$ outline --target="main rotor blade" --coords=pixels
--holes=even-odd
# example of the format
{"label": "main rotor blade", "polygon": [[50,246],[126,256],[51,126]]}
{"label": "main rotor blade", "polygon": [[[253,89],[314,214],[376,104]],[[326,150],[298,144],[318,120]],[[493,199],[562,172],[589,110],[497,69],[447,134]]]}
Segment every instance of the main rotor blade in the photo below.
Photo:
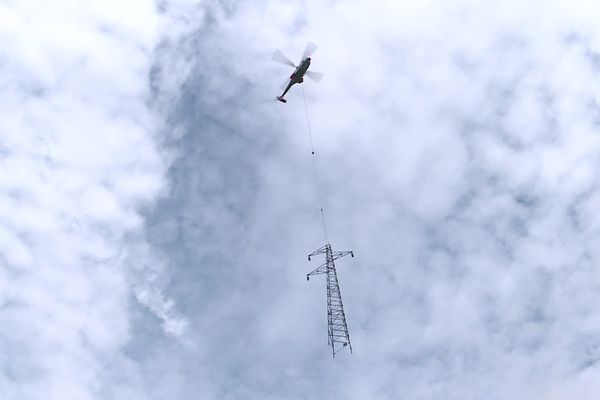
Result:
{"label": "main rotor blade", "polygon": [[311,56],[316,50],[318,48],[316,44],[312,42],[308,42],[304,51],[302,58],[302,60],[306,59],[306,58]]}
{"label": "main rotor blade", "polygon": [[312,71],[306,71],[306,76],[307,76],[315,82],[318,83],[323,79],[324,75],[323,73]]}
{"label": "main rotor blade", "polygon": [[283,54],[280,50],[276,50],[272,56],[273,61],[288,65],[295,68],[296,66],[292,61]]}

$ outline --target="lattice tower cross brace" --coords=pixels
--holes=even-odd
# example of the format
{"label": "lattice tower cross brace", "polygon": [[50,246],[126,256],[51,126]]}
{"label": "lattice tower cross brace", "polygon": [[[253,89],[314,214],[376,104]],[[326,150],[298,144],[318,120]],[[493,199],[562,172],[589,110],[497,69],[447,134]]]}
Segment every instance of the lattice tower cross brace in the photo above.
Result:
{"label": "lattice tower cross brace", "polygon": [[328,337],[328,343],[332,348],[332,352],[333,358],[341,350],[348,346],[352,354],[352,349],[338,281],[334,261],[349,254],[354,257],[353,251],[332,251],[331,244],[327,244],[309,255],[307,260],[311,261],[311,257],[323,254],[325,254],[326,262],[306,275],[308,281],[311,275],[326,274],[327,299]]}

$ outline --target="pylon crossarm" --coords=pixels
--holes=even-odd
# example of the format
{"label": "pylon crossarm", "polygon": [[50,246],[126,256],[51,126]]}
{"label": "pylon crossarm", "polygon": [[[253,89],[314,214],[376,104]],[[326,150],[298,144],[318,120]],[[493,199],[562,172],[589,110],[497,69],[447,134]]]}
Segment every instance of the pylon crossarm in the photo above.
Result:
{"label": "pylon crossarm", "polygon": [[324,264],[323,264],[309,273],[307,275],[307,280],[309,280],[309,277],[314,275],[325,274],[327,273],[327,263],[326,263]]}
{"label": "pylon crossarm", "polygon": [[308,260],[311,261],[311,257],[318,255],[325,254],[326,254],[328,245],[325,245],[320,248],[316,250],[312,253],[308,255]]}
{"label": "pylon crossarm", "polygon": [[354,257],[353,251],[341,251],[337,252],[332,252],[333,258],[333,260],[336,260],[345,256],[350,255],[353,257]]}
{"label": "pylon crossarm", "polygon": [[[353,251],[330,251],[331,257],[332,255],[332,260],[336,260],[345,256],[350,255],[354,257]],[[328,246],[330,246],[328,243],[327,245],[323,246],[312,253],[308,255],[308,261],[311,261],[311,257],[313,257],[318,255],[325,254],[327,255],[327,250]]]}

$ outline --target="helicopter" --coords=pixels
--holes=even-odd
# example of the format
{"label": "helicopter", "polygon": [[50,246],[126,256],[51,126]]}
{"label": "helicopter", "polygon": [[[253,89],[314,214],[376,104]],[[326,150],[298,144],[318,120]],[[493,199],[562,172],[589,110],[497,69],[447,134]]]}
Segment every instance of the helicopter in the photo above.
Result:
{"label": "helicopter", "polygon": [[307,71],[311,63],[311,56],[317,48],[317,45],[311,42],[308,42],[304,51],[301,62],[297,66],[279,50],[275,51],[272,57],[272,60],[295,68],[295,70],[290,77],[286,80],[282,86],[284,92],[276,98],[281,102],[286,103],[287,101],[284,97],[293,85],[303,83],[305,74],[314,81],[318,83],[322,80],[324,74],[312,71]]}

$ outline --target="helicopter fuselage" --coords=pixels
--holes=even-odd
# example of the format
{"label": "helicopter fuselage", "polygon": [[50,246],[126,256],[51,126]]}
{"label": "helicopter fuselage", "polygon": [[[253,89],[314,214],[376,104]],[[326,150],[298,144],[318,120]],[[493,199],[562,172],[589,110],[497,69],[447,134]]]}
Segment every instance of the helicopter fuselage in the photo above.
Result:
{"label": "helicopter fuselage", "polygon": [[301,83],[305,80],[303,78],[309,67],[312,59],[308,57],[303,60],[290,77],[290,81],[284,91],[282,95],[277,97],[278,100],[284,103],[287,101],[284,97],[285,95],[294,84],[299,83],[297,84]]}
{"label": "helicopter fuselage", "polygon": [[299,83],[303,82],[303,78],[310,65],[311,61],[310,57],[309,57],[305,59],[304,59],[296,69],[292,75],[290,76],[290,80],[294,83]]}

